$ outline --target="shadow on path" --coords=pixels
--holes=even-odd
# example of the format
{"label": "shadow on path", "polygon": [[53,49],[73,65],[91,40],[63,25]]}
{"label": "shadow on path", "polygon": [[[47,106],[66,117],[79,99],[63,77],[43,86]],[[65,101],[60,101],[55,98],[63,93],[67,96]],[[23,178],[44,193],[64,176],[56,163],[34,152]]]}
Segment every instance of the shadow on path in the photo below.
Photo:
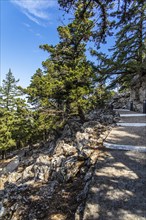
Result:
{"label": "shadow on path", "polygon": [[146,220],[146,154],[142,153],[123,151],[109,151],[109,156],[104,160],[97,161],[94,177],[87,201],[86,206],[84,212],[83,220],[110,220],[108,219],[117,220]]}

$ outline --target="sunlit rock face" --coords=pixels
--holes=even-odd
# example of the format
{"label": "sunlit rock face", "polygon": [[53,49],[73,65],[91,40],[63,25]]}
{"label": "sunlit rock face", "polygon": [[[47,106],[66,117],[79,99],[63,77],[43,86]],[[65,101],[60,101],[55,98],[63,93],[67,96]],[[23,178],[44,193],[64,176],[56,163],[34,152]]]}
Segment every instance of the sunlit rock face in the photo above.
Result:
{"label": "sunlit rock face", "polygon": [[146,75],[145,75],[141,77],[137,75],[132,79],[130,91],[129,92],[117,93],[113,98],[111,101],[111,104],[112,102],[114,108],[117,109],[121,108],[122,109],[130,109],[130,103],[133,102],[133,110],[137,112],[143,112],[143,104],[146,99]]}
{"label": "sunlit rock face", "polygon": [[130,99],[130,92],[123,92],[125,93],[121,93],[117,94],[114,96],[112,101],[110,102],[112,103],[114,108],[117,109],[129,109]]}
{"label": "sunlit rock face", "polygon": [[142,77],[135,76],[133,79],[132,84],[132,85],[130,93],[130,98],[133,102],[135,111],[143,112],[143,103],[145,99],[146,101],[146,75]]}
{"label": "sunlit rock face", "polygon": [[61,220],[70,219],[74,219],[74,215],[78,220],[81,213],[84,209],[84,203],[87,197],[89,188],[94,170],[95,163],[99,158],[103,159],[106,154],[103,146],[103,142],[115,124],[117,116],[115,112],[108,108],[108,106],[104,109],[95,109],[86,115],[87,120],[84,122],[79,121],[76,117],[69,120],[63,129],[60,137],[53,140],[53,136],[51,136],[49,141],[42,146],[43,143],[37,144],[30,148],[28,147],[11,153],[11,157],[2,163],[0,163],[0,220],[7,220],[52,219],[57,219]]}

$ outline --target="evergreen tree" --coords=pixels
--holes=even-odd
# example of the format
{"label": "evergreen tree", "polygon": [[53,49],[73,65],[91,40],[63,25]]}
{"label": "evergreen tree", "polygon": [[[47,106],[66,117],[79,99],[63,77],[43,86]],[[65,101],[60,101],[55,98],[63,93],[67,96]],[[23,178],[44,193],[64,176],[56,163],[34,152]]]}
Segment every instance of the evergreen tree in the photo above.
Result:
{"label": "evergreen tree", "polygon": [[113,81],[120,83],[122,86],[122,88],[129,87],[130,85],[131,79],[132,79],[134,75],[139,75],[140,77],[145,74],[146,74],[146,70],[144,67],[144,57],[146,53],[146,47],[145,43],[146,35],[146,2],[142,1],[138,2],[134,0],[133,2],[126,7],[126,11],[124,14],[122,10],[120,11],[119,12],[119,21],[116,26],[119,30],[116,35],[116,39],[113,56],[111,58],[113,62],[111,66],[111,70],[118,74],[118,77]]}
{"label": "evergreen tree", "polygon": [[106,43],[106,36],[112,34],[110,30],[112,23],[110,22],[109,15],[111,9],[113,8],[114,0],[69,0],[71,1],[65,0],[58,0],[59,5],[64,9],[67,13],[72,10],[74,11],[78,11],[80,5],[82,5],[82,7],[80,9],[78,17],[78,23],[79,23],[84,20],[85,15],[89,10],[92,15],[92,20],[94,24],[92,27],[91,32],[91,38],[96,44],[99,48],[100,43]]}
{"label": "evergreen tree", "polygon": [[0,115],[1,113],[0,122],[0,148],[2,152],[2,153],[3,158],[6,151],[6,150],[12,147],[16,146],[16,143],[12,136],[12,132],[14,120],[14,111],[15,101],[15,97],[18,93],[17,92],[17,85],[18,80],[15,80],[15,79],[10,69],[9,68],[9,72],[6,75],[6,79],[4,80],[3,81],[2,87],[0,87],[0,94],[1,92],[0,101]]}
{"label": "evergreen tree", "polygon": [[27,106],[26,100],[24,100],[21,98],[17,98],[14,113],[13,120],[14,120],[13,124],[13,128],[11,130],[12,134],[12,138],[15,140],[17,148],[21,148],[26,146],[29,144],[31,144],[33,137],[33,132],[32,130],[34,122],[33,123],[33,118],[32,113],[29,109],[28,104]]}
{"label": "evergreen tree", "polygon": [[93,74],[91,66],[87,60],[85,55],[86,47],[86,43],[89,39],[91,35],[91,29],[94,22],[89,18],[93,16],[88,10],[84,15],[84,19],[79,25],[78,20],[79,14],[83,4],[78,5],[78,9],[75,13],[75,17],[73,22],[64,27],[59,27],[58,31],[60,38],[60,42],[55,46],[44,45],[40,47],[50,54],[49,58],[43,62],[44,74],[39,74],[40,70],[37,71],[32,80],[31,84],[28,89],[30,97],[33,101],[37,100],[37,103],[41,104],[42,109],[49,108],[54,109],[60,113],[60,110],[65,113],[67,118],[71,113],[75,113],[79,115],[82,120],[84,120],[84,111],[87,107],[89,103],[88,99],[91,92],[93,79]]}
{"label": "evergreen tree", "polygon": [[[111,86],[115,86],[117,83],[123,85],[123,88],[130,86],[130,82],[134,74],[141,76],[146,73],[145,60],[146,47],[144,41],[146,38],[146,4],[145,0],[106,0],[102,1],[98,0],[79,0],[75,1],[59,0],[60,6],[64,8],[67,12],[71,10],[77,10],[77,2],[83,2],[84,6],[83,6],[79,16],[79,20],[83,19],[82,15],[90,8],[91,12],[92,12],[94,25],[91,31],[92,40],[98,45],[101,43],[106,43],[106,37],[112,35],[115,31],[116,35],[116,41],[114,49],[113,57],[108,57],[107,54],[104,54],[98,51],[92,51],[92,54],[96,55],[99,64],[96,68],[96,72],[101,76],[97,79],[103,82],[110,78],[113,78]],[[99,14],[99,19],[96,18]]]}
{"label": "evergreen tree", "polygon": [[6,152],[8,149],[12,149],[15,147],[21,147],[26,145],[30,139],[31,137],[31,120],[30,113],[26,104],[25,100],[24,100],[20,97],[22,93],[17,85],[18,81],[19,80],[16,80],[11,71],[10,69],[7,75],[6,73],[6,79],[2,81],[4,82],[0,88],[1,93],[0,100],[0,150],[2,153],[2,157],[4,157]]}
{"label": "evergreen tree", "polygon": [[[92,14],[92,16],[94,24],[91,31],[92,35],[92,39],[99,47],[100,43],[106,43],[106,37],[109,36],[113,35],[113,31],[112,29],[117,23],[117,18],[119,18],[119,13],[123,20],[127,17],[127,10],[131,4],[133,4],[134,1],[137,5],[142,4],[146,1],[144,0],[94,0],[58,0],[60,7],[64,9],[67,13],[73,10],[73,11],[77,11],[79,5],[83,5],[79,13],[78,22],[80,23],[84,18],[84,14],[89,10]],[[134,11],[131,11],[131,13],[129,17],[132,16],[133,18],[134,14]],[[112,20],[111,18],[111,14],[117,17]]]}
{"label": "evergreen tree", "polygon": [[117,74],[117,78],[116,76],[114,80],[112,80],[111,86],[113,86],[117,83],[121,85],[121,89],[128,88],[130,87],[132,78],[136,75],[140,77],[146,74],[145,60],[146,52],[146,46],[145,42],[146,36],[146,2],[144,1],[134,1],[132,2],[126,6],[126,11],[124,14],[122,10],[120,11],[119,12],[119,21],[117,24],[118,31],[116,35],[116,39],[115,46],[112,50],[114,50],[113,56],[111,58],[110,67],[109,65],[108,73],[113,73]]}
{"label": "evergreen tree", "polygon": [[0,107],[0,150],[2,157],[3,160],[5,156],[7,150],[17,145],[16,144],[16,143],[12,136],[12,132],[14,120],[14,116],[13,113]]}
{"label": "evergreen tree", "polygon": [[6,78],[7,79],[3,80],[2,85],[0,88],[1,99],[0,100],[0,107],[2,107],[7,110],[10,110],[14,108],[15,104],[15,98],[20,95],[20,91],[18,89],[17,82],[18,84],[19,80],[16,80],[11,71],[11,69],[8,70],[10,71],[6,74]]}

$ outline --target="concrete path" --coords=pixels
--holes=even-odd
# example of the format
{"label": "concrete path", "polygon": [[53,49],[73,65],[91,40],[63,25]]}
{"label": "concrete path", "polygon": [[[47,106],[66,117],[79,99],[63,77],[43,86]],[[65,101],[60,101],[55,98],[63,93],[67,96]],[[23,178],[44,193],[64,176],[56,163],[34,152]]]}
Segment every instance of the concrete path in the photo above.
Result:
{"label": "concrete path", "polygon": [[142,114],[129,111],[117,110],[119,112],[121,119],[117,124],[117,127],[113,128],[106,140],[103,144],[106,148],[126,150],[135,150],[141,152],[146,152],[146,114]]}
{"label": "concrete path", "polygon": [[85,207],[83,215],[83,220],[146,220],[146,126],[143,124],[141,125],[138,123],[146,123],[146,116],[137,116],[137,113],[124,110],[120,110],[121,120],[119,125],[112,130],[104,143],[105,149],[105,156],[97,161],[94,174],[92,180],[91,185]]}
{"label": "concrete path", "polygon": [[85,207],[83,216],[83,220],[146,220],[146,154],[132,151],[128,151],[110,150],[107,154],[105,158],[101,158],[97,161],[96,166],[88,196]]}

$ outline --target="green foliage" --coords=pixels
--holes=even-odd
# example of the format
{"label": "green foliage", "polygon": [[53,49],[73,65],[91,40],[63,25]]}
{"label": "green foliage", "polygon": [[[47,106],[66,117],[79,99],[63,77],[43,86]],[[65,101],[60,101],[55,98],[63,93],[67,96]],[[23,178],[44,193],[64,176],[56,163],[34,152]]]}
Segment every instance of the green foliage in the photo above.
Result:
{"label": "green foliage", "polygon": [[15,80],[15,78],[10,70],[6,76],[6,78],[3,82],[2,86],[0,89],[1,93],[0,100],[0,150],[3,151],[14,148],[15,147],[22,147],[26,145],[30,141],[32,132],[31,129],[31,119],[30,112],[27,105],[25,100],[24,100],[19,96],[23,94],[22,93],[17,85],[18,80]]}
{"label": "green foliage", "polygon": [[117,24],[117,27],[119,30],[116,35],[116,39],[115,46],[112,50],[114,51],[112,58],[111,56],[112,63],[110,67],[110,68],[114,70],[115,73],[118,73],[118,75],[112,82],[111,86],[117,84],[117,83],[121,86],[120,90],[126,89],[130,87],[132,78],[136,75],[142,76],[142,75],[146,74],[146,72],[144,66],[144,59],[146,52],[146,47],[145,43],[146,35],[146,2],[142,1],[138,2],[134,0],[131,4],[127,5],[126,13],[124,14],[123,15],[123,10],[119,11],[119,20]]}
{"label": "green foliage", "polygon": [[146,2],[142,1],[138,2],[134,0],[127,8],[126,12],[123,17],[123,10],[119,11],[119,21],[116,26],[119,30],[116,35],[116,38],[115,47],[113,48],[114,52],[112,58],[114,66],[116,63],[116,71],[122,72],[129,73],[132,75],[135,73],[139,74],[143,74],[143,57],[145,53],[146,55],[146,46],[144,41],[146,38]]}
{"label": "green foliage", "polygon": [[14,108],[15,106],[15,98],[21,95],[20,91],[18,89],[17,84],[19,81],[20,80],[15,80],[15,79],[10,69],[9,68],[9,72],[6,75],[6,79],[4,80],[3,81],[2,87],[0,87],[0,93],[2,97],[1,96],[0,103],[0,107],[2,107],[6,109],[6,110],[10,110]]}
{"label": "green foliage", "polygon": [[96,44],[98,46],[102,43],[106,43],[106,37],[115,34],[116,40],[114,48],[112,47],[113,55],[109,57],[105,54],[102,53],[97,50],[92,50],[92,55],[95,55],[99,64],[95,68],[98,75],[98,79],[101,83],[111,79],[111,87],[115,88],[116,84],[121,84],[121,89],[128,88],[132,79],[134,75],[138,74],[140,76],[146,74],[145,60],[146,48],[145,40],[146,38],[146,4],[145,0],[126,0],[117,2],[113,0],[105,0],[101,1],[95,0],[79,0],[75,1],[59,0],[60,6],[68,12],[71,10],[78,10],[78,5],[82,3],[83,4],[82,8],[79,13],[78,18],[79,23],[84,19],[84,15],[89,9],[92,16],[93,25],[90,31],[91,33],[90,37]]}
{"label": "green foliage", "polygon": [[90,30],[90,38],[95,42],[98,47],[99,45],[99,43],[106,43],[105,38],[107,34],[113,34],[110,32],[110,28],[112,24],[110,21],[109,17],[109,13],[110,11],[113,7],[113,2],[115,1],[107,0],[101,0],[103,1],[95,0],[75,0],[77,1],[72,0],[68,1],[69,0],[58,0],[58,2],[63,9],[67,12],[71,11],[72,10],[76,12],[77,12],[78,16],[76,17],[78,20],[78,24],[82,24],[83,23],[87,12],[90,12],[91,17],[93,24]]}
{"label": "green foliage", "polygon": [[10,148],[16,146],[16,142],[15,141],[12,137],[12,132],[14,120],[14,117],[12,112],[6,110],[5,112],[1,107],[0,109],[0,150],[4,150],[5,151]]}
{"label": "green foliage", "polygon": [[[69,118],[73,116],[77,116],[84,122],[86,113],[92,108],[104,106],[107,100],[111,98],[114,92],[108,89],[113,88],[118,84],[122,90],[129,88],[132,77],[136,74],[142,75],[146,73],[146,68],[145,64],[146,56],[146,16],[145,12],[146,8],[146,4],[144,0],[128,0],[118,1],[118,5],[114,0],[58,0],[60,6],[68,12],[72,10],[72,22],[65,26],[58,26],[59,42],[55,45],[42,45],[39,47],[48,53],[48,59],[42,62],[43,69],[38,69],[31,79],[30,85],[25,89],[17,86],[18,80],[15,79],[10,69],[0,89],[0,150],[5,150],[16,147],[22,147],[40,141],[45,141],[49,139],[49,134],[53,131],[57,132],[61,130]],[[115,46],[110,50],[114,53],[110,56],[98,50],[101,43],[106,43],[106,37],[113,35],[114,31],[116,39]],[[87,45],[91,41],[95,43],[95,47],[91,51],[91,55],[97,57],[97,61],[95,64],[88,61],[86,57]],[[22,98],[23,92],[27,95],[28,102]]]}
{"label": "green foliage", "polygon": [[110,100],[113,96],[115,94],[114,91],[107,89],[108,88],[104,85],[100,84],[95,88],[93,95],[92,96],[92,102],[93,106],[92,106],[93,108],[97,107],[102,108],[100,107],[104,107],[108,100]]}
{"label": "green foliage", "polygon": [[16,101],[16,109],[14,111],[14,121],[12,133],[12,137],[15,139],[17,147],[23,147],[30,143],[31,143],[32,136],[33,132],[32,130],[33,122],[33,118],[31,113],[25,100],[18,98]]}
{"label": "green foliage", "polygon": [[[73,22],[64,27],[58,27],[58,31],[60,38],[60,43],[54,46],[44,45],[40,47],[49,53],[49,58],[43,62],[44,72],[38,69],[36,73],[33,77],[30,85],[27,91],[29,95],[29,100],[38,107],[43,112],[47,109],[56,111],[56,115],[60,114],[61,110],[63,114],[62,117],[69,117],[70,114],[78,114],[83,119],[84,112],[88,107],[89,101],[89,97],[92,91],[93,73],[92,67],[86,59],[85,53],[86,49],[86,43],[89,39],[91,34],[90,29],[92,28],[93,22],[89,18],[92,16],[90,12],[87,12],[84,16],[84,20],[82,23],[78,23],[77,17],[82,5],[80,5],[75,13],[75,18]],[[78,110],[82,108],[82,114],[80,110]]]}

